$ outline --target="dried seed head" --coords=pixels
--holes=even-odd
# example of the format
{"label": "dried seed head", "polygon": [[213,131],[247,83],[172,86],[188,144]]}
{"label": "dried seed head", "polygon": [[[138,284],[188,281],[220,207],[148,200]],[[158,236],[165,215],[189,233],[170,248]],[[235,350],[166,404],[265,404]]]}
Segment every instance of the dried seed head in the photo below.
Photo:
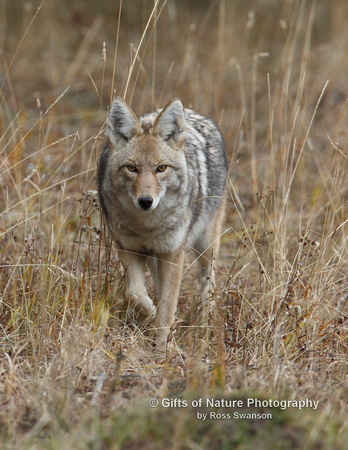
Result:
{"label": "dried seed head", "polygon": [[103,42],[102,55],[102,59],[105,63],[106,59],[106,44],[107,43]]}

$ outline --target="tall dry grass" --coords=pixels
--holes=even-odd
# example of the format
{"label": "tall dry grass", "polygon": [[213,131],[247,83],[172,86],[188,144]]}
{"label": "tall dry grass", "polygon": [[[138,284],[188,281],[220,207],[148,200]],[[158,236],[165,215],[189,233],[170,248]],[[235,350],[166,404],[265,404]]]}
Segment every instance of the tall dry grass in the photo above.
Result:
{"label": "tall dry grass", "polygon": [[[133,3],[91,2],[87,11],[83,2],[15,2],[1,6],[0,195],[0,322],[1,328],[0,441],[3,448],[148,448],[192,448],[269,447],[276,438],[284,448],[344,448],[347,431],[347,93],[345,50],[348,38],[345,26],[348,10],[344,0],[332,3],[295,1],[226,2],[180,2],[168,1]],[[94,178],[98,155],[103,145],[103,125],[110,100],[114,94],[125,96],[139,114],[162,104],[178,95],[186,105],[216,119],[225,136],[230,160],[229,202],[208,326],[203,332],[196,326],[195,295],[195,267],[189,256],[186,260],[178,311],[167,358],[160,360],[152,353],[148,336],[123,305],[123,273],[100,214]],[[209,396],[244,399],[250,397],[320,400],[319,411],[273,410],[273,421],[197,421],[193,411],[177,408],[149,410],[147,402],[150,397],[196,398]]]}

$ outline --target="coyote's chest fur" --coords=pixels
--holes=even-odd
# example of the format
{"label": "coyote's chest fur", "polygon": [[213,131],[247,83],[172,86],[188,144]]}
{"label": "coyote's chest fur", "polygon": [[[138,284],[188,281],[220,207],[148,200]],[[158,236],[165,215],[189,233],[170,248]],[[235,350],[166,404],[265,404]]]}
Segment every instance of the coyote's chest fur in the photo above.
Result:
{"label": "coyote's chest fur", "polygon": [[[165,205],[158,205],[155,211],[150,212],[129,210],[133,208],[122,208],[123,204],[118,210],[118,214],[119,226],[117,232],[117,241],[122,248],[135,252],[154,254],[161,254],[169,252],[180,247],[182,243],[186,240],[190,221],[190,215],[185,211],[181,211],[185,205],[171,204]],[[165,198],[162,203],[165,203]]]}

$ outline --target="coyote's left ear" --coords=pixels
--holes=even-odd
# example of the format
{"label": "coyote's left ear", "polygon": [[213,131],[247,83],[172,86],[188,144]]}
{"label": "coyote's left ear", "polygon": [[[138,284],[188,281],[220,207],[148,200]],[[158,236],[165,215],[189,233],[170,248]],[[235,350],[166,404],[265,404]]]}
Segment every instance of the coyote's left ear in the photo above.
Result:
{"label": "coyote's left ear", "polygon": [[185,117],[183,105],[179,99],[172,99],[167,105],[161,112],[157,118],[154,125],[154,132],[162,137],[165,141],[169,141],[172,138],[176,143],[180,143],[184,141],[186,134]]}

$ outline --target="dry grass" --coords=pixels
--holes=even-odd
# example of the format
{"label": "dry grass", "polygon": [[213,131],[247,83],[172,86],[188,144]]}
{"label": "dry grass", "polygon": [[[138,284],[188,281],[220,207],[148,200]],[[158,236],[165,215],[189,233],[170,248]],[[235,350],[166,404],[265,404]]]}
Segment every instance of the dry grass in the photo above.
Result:
{"label": "dry grass", "polygon": [[[347,437],[347,358],[348,336],[347,289],[347,79],[348,7],[345,1],[248,1],[156,2],[123,2],[121,14],[113,1],[90,2],[87,12],[83,2],[2,2],[0,18],[0,268],[0,440],[2,448],[265,448],[344,448]],[[123,307],[123,275],[101,219],[95,191],[95,166],[103,141],[102,126],[113,91],[127,99],[140,114],[178,95],[187,106],[216,119],[225,136],[231,163],[228,210],[209,322],[202,339],[193,307],[195,268],[187,257],[176,323],[167,358],[160,360],[153,354],[146,334]],[[180,407],[150,409],[147,402],[151,397],[188,400],[211,397],[243,400],[248,398],[320,401],[318,409],[257,408],[258,412],[272,412],[273,420],[197,420],[197,409]],[[236,409],[200,408],[201,413],[216,410],[232,414]]]}

